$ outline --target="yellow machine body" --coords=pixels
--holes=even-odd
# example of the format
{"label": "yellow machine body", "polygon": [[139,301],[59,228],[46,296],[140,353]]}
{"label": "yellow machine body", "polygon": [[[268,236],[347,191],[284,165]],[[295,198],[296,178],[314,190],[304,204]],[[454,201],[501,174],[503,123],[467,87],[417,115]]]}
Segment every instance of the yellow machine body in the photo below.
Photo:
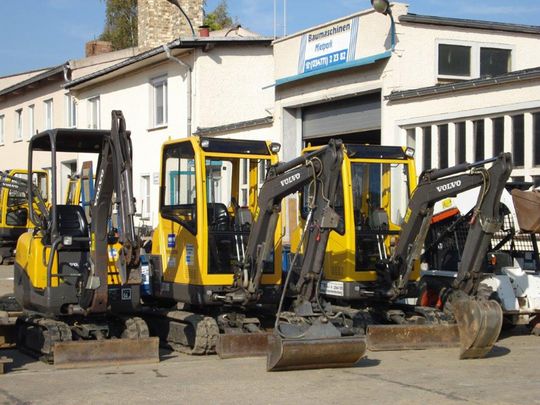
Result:
{"label": "yellow machine body", "polygon": [[[154,295],[159,298],[167,298],[193,304],[211,304],[216,303],[211,296],[233,285],[233,264],[241,258],[242,245],[246,244],[249,231],[240,236],[226,235],[232,223],[238,224],[238,210],[254,219],[258,212],[258,191],[264,180],[267,166],[278,162],[277,154],[270,151],[270,144],[262,141],[246,141],[191,137],[167,142],[162,146],[160,212],[158,225],[153,234],[151,259],[154,272]],[[262,286],[279,286],[281,278],[281,225],[278,224],[275,236],[273,268],[266,271],[262,278]],[[216,225],[214,216],[217,210],[221,210],[219,214],[225,220]]]}
{"label": "yellow machine body", "polygon": [[[415,163],[410,149],[388,146],[354,145],[346,145],[346,152],[342,164],[340,188],[342,193],[336,204],[336,210],[342,217],[340,229],[330,234],[324,265],[324,280],[322,289],[327,295],[350,299],[355,299],[355,287],[375,282],[377,278],[374,265],[384,256],[390,256],[399,236],[400,226],[406,213],[408,200],[416,185]],[[300,222],[298,227],[293,233],[291,239],[291,250],[295,252],[299,243],[301,232],[305,222],[306,193],[300,197]],[[381,215],[388,219],[383,239],[378,239],[374,232],[369,228],[373,226],[373,217]],[[410,275],[410,280],[417,280],[419,276],[419,264]],[[304,152],[314,151],[318,147],[307,147]],[[384,245],[384,253],[380,250]]]}
{"label": "yellow machine body", "polygon": [[[12,257],[17,240],[21,234],[34,227],[28,214],[28,202],[25,193],[6,187],[0,187],[0,264],[6,257]],[[36,170],[33,174],[33,182],[40,191],[46,205],[47,204],[49,183],[48,172],[41,170]],[[4,182],[9,183],[11,177],[19,178],[26,181],[28,175],[28,171],[24,169],[14,169],[6,172],[7,176]],[[33,209],[40,211],[36,203]]]}

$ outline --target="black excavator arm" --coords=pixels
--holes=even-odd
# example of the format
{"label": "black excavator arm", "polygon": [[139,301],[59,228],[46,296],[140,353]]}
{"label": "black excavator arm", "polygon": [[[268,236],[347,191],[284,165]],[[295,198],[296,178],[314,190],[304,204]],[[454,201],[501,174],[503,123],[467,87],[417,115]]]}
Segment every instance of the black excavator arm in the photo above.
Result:
{"label": "black excavator arm", "polygon": [[92,295],[91,302],[87,312],[97,313],[106,312],[108,301],[108,257],[109,231],[109,219],[111,215],[111,207],[117,214],[117,221],[118,241],[121,245],[118,254],[119,275],[121,283],[125,284],[130,276],[130,271],[139,265],[140,242],[136,234],[134,225],[135,205],[132,186],[132,147],[130,133],[126,129],[125,120],[121,111],[112,111],[111,131],[104,138],[96,173],[96,180],[95,195],[91,205],[91,247],[90,251],[91,263],[91,282],[95,285],[89,285]]}
{"label": "black excavator arm", "polygon": [[[400,237],[393,255],[387,263],[381,263],[378,269],[382,285],[387,286],[380,291],[379,298],[394,301],[407,295],[409,280],[415,262],[419,259],[431,221],[436,202],[480,186],[479,196],[470,223],[470,227],[456,278],[452,286],[445,294],[445,310],[452,314],[457,323],[460,337],[460,358],[482,358],[491,350],[499,335],[502,325],[502,310],[497,302],[477,294],[481,275],[481,265],[489,246],[493,234],[498,231],[502,223],[499,213],[499,204],[502,192],[512,170],[511,154],[503,153],[497,157],[472,164],[466,163],[445,169],[426,171],[420,177],[420,181],[410,201]],[[485,165],[492,163],[491,167],[486,170]]]}
{"label": "black excavator arm", "polygon": [[[274,238],[283,198],[302,190],[309,185],[317,190],[314,199],[311,204],[313,208],[312,222],[319,230],[315,239],[309,244],[305,256],[305,268],[300,275],[299,287],[302,288],[307,297],[312,298],[315,289],[311,278],[312,272],[316,273],[318,278],[322,270],[322,261],[330,227],[326,226],[333,220],[337,223],[337,216],[330,215],[329,206],[334,196],[342,160],[342,146],[341,141],[331,140],[329,144],[315,151],[297,158],[288,162],[280,163],[270,167],[267,176],[258,196],[258,211],[247,243],[245,259],[237,275],[232,291],[224,296],[227,302],[246,304],[254,302],[259,298],[261,279],[266,262],[270,260],[274,246]],[[319,263],[318,269],[314,263]]]}
{"label": "black excavator arm", "polygon": [[[512,170],[511,154],[505,153],[497,157],[474,163],[464,163],[446,169],[425,171],[420,177],[419,183],[410,201],[398,243],[387,267],[392,283],[391,287],[383,293],[392,299],[397,299],[406,295],[408,281],[415,262],[419,259],[431,221],[435,203],[480,186],[479,196],[471,221],[471,226],[466,240],[465,247],[459,267],[458,274],[453,286],[469,295],[475,292],[483,258],[482,252],[487,252],[492,235],[500,228],[499,202],[503,190]],[[484,167],[491,162],[492,166],[488,170]]]}

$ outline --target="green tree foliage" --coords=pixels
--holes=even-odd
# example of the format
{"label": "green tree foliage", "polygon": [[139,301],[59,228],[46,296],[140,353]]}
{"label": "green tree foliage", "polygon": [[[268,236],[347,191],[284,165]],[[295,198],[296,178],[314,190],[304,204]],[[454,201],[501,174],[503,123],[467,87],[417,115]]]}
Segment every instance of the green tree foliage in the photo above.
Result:
{"label": "green tree foliage", "polygon": [[137,16],[137,0],[104,0],[106,3],[106,18],[104,30],[99,39],[111,42],[113,49],[118,50],[127,48],[137,46],[137,31],[138,27]]}
{"label": "green tree foliage", "polygon": [[230,16],[228,8],[227,0],[221,0],[221,1],[212,12],[206,14],[204,20],[204,25],[209,26],[211,31],[219,30],[225,28],[238,24],[237,19]]}

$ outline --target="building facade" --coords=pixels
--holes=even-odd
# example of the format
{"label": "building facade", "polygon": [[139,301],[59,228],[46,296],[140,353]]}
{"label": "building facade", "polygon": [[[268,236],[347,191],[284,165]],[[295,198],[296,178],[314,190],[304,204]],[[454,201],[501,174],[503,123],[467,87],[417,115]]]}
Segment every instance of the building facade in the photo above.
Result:
{"label": "building facade", "polygon": [[274,139],[271,113],[274,101],[272,82],[273,78],[273,61],[271,39],[257,36],[249,36],[250,32],[242,31],[241,36],[234,32],[224,36],[196,37],[182,38],[154,48],[105,69],[71,81],[66,86],[79,105],[79,122],[81,127],[110,128],[110,112],[115,109],[122,110],[132,137],[133,147],[133,174],[137,209],[141,220],[150,225],[156,225],[158,216],[161,145],[167,140],[196,135],[212,137],[236,137],[252,139]]}
{"label": "building facade", "polygon": [[415,15],[408,12],[408,5],[395,3],[391,6],[395,26],[391,19],[372,10],[368,10],[279,39],[274,43],[276,100],[275,118],[292,157],[305,143],[321,143],[333,136],[342,138],[347,142],[410,146],[416,149],[418,173],[424,169],[452,165],[465,160],[472,161],[490,157],[503,151],[513,152],[515,168],[512,177],[529,181],[540,181],[540,146],[537,140],[540,133],[540,99],[538,95],[540,55],[533,51],[540,43],[540,27]]}

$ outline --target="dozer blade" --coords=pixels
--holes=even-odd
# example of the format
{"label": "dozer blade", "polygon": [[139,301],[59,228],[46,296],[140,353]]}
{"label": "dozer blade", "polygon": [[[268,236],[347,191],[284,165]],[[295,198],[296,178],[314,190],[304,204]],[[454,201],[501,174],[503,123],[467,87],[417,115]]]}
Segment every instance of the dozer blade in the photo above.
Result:
{"label": "dozer blade", "polygon": [[372,325],[368,326],[367,335],[367,345],[369,350],[374,351],[416,350],[435,348],[441,348],[458,347],[460,344],[460,338],[457,325],[430,325]]}
{"label": "dozer blade", "polygon": [[80,340],[57,343],[54,346],[54,365],[60,368],[78,368],[108,365],[137,364],[155,363],[159,362],[159,338],[155,337],[135,339]]}
{"label": "dozer blade", "polygon": [[16,346],[16,321],[17,317],[20,313],[0,311],[0,349],[5,348],[10,348]]}
{"label": "dozer blade", "polygon": [[312,339],[284,339],[276,335],[269,336],[269,348],[267,356],[267,371],[277,371],[311,369],[351,367],[356,363],[365,355],[366,349],[366,342],[364,337],[347,337]]}
{"label": "dozer blade", "polygon": [[219,357],[223,359],[247,357],[257,357],[266,356],[268,349],[268,341],[270,334],[268,333],[243,333],[241,334],[220,334],[216,346],[216,351]]}
{"label": "dozer blade", "polygon": [[452,308],[453,314],[456,319],[460,335],[460,359],[482,358],[492,349],[499,336],[502,327],[503,317],[502,309],[496,301],[487,300],[462,299],[453,304]]}

